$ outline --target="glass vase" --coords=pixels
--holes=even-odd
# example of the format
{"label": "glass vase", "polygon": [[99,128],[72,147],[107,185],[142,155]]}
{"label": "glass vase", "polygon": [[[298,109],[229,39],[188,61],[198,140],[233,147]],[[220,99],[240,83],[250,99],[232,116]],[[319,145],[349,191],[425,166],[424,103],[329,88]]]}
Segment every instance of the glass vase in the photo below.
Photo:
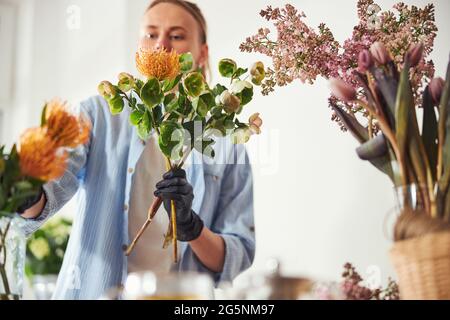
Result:
{"label": "glass vase", "polygon": [[20,228],[21,220],[18,218],[13,218],[5,216],[0,217],[0,300],[17,300],[22,297],[23,289],[24,270],[26,243],[26,238],[21,227]]}

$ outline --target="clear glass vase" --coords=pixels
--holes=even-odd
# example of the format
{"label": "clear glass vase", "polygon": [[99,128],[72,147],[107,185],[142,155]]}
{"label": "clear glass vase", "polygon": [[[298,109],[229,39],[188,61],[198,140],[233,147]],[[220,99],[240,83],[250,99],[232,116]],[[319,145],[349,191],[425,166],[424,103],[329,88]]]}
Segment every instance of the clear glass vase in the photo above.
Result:
{"label": "clear glass vase", "polygon": [[24,270],[26,247],[26,238],[20,225],[23,222],[18,218],[0,217],[0,300],[16,300],[21,298],[23,291],[23,286]]}

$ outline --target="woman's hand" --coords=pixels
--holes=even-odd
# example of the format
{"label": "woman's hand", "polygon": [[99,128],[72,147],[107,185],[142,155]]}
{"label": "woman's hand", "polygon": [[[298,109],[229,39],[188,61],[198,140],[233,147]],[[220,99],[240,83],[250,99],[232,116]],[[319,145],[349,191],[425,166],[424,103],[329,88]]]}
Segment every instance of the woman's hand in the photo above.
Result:
{"label": "woman's hand", "polygon": [[204,225],[201,219],[192,209],[192,202],[194,198],[193,189],[192,185],[186,180],[186,172],[182,169],[175,169],[164,174],[162,180],[156,184],[156,190],[154,193],[155,196],[162,198],[166,210],[170,219],[171,213],[171,199],[175,202],[177,225],[177,238],[181,241],[191,241],[197,239],[200,235]]}

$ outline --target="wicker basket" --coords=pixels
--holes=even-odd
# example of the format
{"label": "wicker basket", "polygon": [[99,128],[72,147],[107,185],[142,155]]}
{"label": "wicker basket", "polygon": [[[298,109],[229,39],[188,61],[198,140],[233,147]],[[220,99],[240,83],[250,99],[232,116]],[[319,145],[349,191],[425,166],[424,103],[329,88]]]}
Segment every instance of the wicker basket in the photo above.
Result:
{"label": "wicker basket", "polygon": [[428,300],[433,299],[446,300],[450,300],[450,232],[446,231],[427,234],[423,236],[407,240],[396,242],[390,252],[390,257],[398,276],[400,295],[402,299],[411,300]]}

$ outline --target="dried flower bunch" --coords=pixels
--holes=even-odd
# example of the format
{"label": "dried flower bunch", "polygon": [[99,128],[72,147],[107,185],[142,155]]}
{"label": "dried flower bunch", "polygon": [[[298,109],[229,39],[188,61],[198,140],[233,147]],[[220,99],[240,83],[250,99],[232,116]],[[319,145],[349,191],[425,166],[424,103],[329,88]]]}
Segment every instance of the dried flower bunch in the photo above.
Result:
{"label": "dried flower bunch", "polygon": [[[410,45],[422,43],[424,50],[422,58],[411,75],[411,82],[415,99],[419,105],[424,80],[430,80],[434,75],[434,66],[432,60],[426,60],[432,49],[437,29],[434,20],[434,7],[431,3],[422,9],[415,6],[410,7],[402,3],[395,4],[392,11],[381,11],[380,7],[371,0],[359,0],[357,5],[359,22],[354,28],[352,36],[341,44],[335,40],[333,33],[324,23],[320,24],[317,30],[311,27],[304,21],[306,16],[303,12],[299,12],[294,6],[288,4],[283,8],[273,8],[269,6],[259,14],[267,20],[273,22],[277,32],[277,39],[270,39],[271,31],[267,28],[261,28],[256,35],[249,37],[240,46],[241,51],[262,53],[272,59],[272,66],[266,71],[267,76],[262,85],[264,95],[274,91],[275,86],[283,86],[297,79],[312,84],[319,75],[327,79],[337,77],[343,79],[355,89],[360,89],[359,79],[355,73],[358,69],[358,56],[361,51],[369,48],[376,42],[384,43],[391,55],[392,60],[398,65],[402,66],[404,56]],[[346,107],[352,112],[368,118],[369,114],[357,104],[347,102]],[[335,98],[331,98],[330,104],[335,103]],[[333,119],[339,122],[339,118],[333,115]],[[378,130],[377,124],[373,124],[374,130]],[[340,122],[341,128],[345,131],[345,126]]]}
{"label": "dried flower bunch", "polygon": [[[217,137],[230,136],[233,143],[246,143],[253,134],[259,134],[262,121],[258,112],[251,116],[247,122],[241,122],[238,117],[244,107],[253,99],[253,85],[260,85],[265,76],[264,65],[260,62],[254,64],[250,70],[241,68],[232,59],[222,59],[218,66],[220,74],[231,82],[229,88],[219,84],[211,88],[206,82],[200,69],[195,70],[193,56],[189,53],[179,55],[173,51],[169,52],[163,49],[155,51],[148,48],[141,48],[136,54],[136,65],[144,80],[139,79],[127,73],[120,73],[117,85],[104,81],[100,83],[98,90],[108,103],[112,114],[117,114],[123,111],[126,104],[130,109],[130,123],[136,127],[140,137],[145,140],[151,133],[157,133],[159,148],[166,158],[167,170],[181,168],[191,151],[195,149],[203,155],[214,157],[213,146]],[[174,260],[177,260],[176,233],[176,216],[173,201],[168,231],[165,237],[164,246],[171,242],[174,246]],[[158,197],[149,209],[147,220],[125,253],[129,255],[139,238],[150,223],[161,203]],[[248,72],[247,78],[240,79]],[[249,76],[253,83],[246,80]]]}

